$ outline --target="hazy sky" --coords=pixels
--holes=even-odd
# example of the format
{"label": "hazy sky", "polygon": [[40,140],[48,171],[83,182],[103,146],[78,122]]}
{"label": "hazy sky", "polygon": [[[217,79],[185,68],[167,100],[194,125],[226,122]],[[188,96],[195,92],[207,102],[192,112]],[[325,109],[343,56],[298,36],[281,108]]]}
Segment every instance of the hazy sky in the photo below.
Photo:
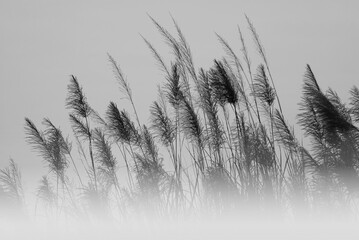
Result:
{"label": "hazy sky", "polygon": [[5,167],[10,156],[16,160],[22,169],[25,185],[32,191],[31,187],[46,171],[41,161],[25,142],[24,127],[24,117],[30,117],[39,127],[43,118],[48,117],[64,130],[65,135],[69,134],[68,112],[65,108],[66,88],[71,74],[77,76],[87,96],[89,102],[99,113],[104,113],[110,100],[117,102],[120,108],[128,106],[122,99],[107,58],[107,51],[118,61],[131,86],[136,104],[142,121],[147,122],[149,104],[156,99],[157,84],[165,81],[140,35],[145,36],[161,53],[168,62],[172,59],[168,49],[148,17],[147,13],[151,15],[170,31],[174,32],[170,14],[177,20],[191,47],[196,67],[211,67],[214,58],[221,58],[224,53],[215,35],[215,31],[223,36],[239,54],[240,46],[237,25],[242,28],[251,51],[251,55],[256,56],[244,17],[246,13],[253,22],[264,44],[284,111],[291,124],[295,124],[295,116],[298,112],[297,104],[300,100],[301,85],[306,62],[310,64],[322,88],[330,86],[346,99],[348,91],[354,84],[358,84],[359,69],[358,65],[359,47],[359,1],[264,1],[183,1],[122,1],[53,1],[49,0],[37,1],[0,0],[0,163],[0,167]]}

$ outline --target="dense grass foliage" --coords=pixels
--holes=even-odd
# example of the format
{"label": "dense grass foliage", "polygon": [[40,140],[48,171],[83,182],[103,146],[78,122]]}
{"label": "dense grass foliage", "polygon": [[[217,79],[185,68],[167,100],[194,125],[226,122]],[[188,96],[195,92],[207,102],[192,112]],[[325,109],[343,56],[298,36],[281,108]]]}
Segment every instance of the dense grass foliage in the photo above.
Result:
{"label": "dense grass foliage", "polygon": [[[189,44],[175,21],[176,37],[151,18],[154,24],[174,54],[170,63],[166,63],[150,42],[144,39],[164,75],[164,83],[158,88],[158,99],[150,106],[150,120],[146,124],[139,119],[130,85],[116,61],[109,54],[109,60],[123,96],[133,108],[126,110],[119,109],[116,103],[110,102],[102,117],[89,104],[79,81],[74,75],[70,77],[66,102],[73,133],[72,137],[66,138],[60,129],[48,119],[44,119],[42,129],[38,128],[30,119],[25,119],[26,140],[48,167],[48,175],[39,178],[40,185],[36,191],[39,202],[47,216],[85,217],[126,221],[130,219],[157,218],[163,217],[171,219],[181,217],[202,215],[216,217],[228,214],[260,214],[269,212],[282,216],[299,216],[303,213],[311,215],[327,213],[328,209],[356,216],[355,205],[359,188],[358,168],[359,158],[359,89],[353,87],[349,104],[344,104],[334,90],[322,91],[309,64],[305,69],[303,90],[298,117],[298,125],[303,129],[309,148],[304,147],[285,118],[264,49],[254,25],[247,17],[247,23],[260,59],[258,65],[254,66],[241,30],[237,28],[242,50],[238,55],[219,34],[219,41],[226,54],[222,59],[215,59],[211,68],[205,69],[195,67]],[[26,214],[20,173],[16,164],[12,160],[9,167],[0,171],[0,205]],[[119,171],[121,165],[125,171]]]}

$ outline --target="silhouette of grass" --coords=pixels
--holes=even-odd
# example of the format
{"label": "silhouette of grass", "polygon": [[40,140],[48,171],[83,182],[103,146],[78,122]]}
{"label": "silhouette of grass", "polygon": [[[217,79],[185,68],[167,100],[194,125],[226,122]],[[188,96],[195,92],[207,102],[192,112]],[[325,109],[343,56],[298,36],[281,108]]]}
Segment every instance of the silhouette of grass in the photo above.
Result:
{"label": "silhouette of grass", "polygon": [[[217,36],[227,55],[221,60],[214,60],[214,65],[209,69],[196,70],[190,47],[177,23],[173,20],[177,36],[173,35],[150,16],[153,23],[172,51],[174,60],[167,64],[159,53],[147,39],[143,38],[163,73],[165,81],[159,88],[159,99],[150,106],[150,125],[142,124],[137,113],[130,85],[115,59],[108,55],[114,74],[124,98],[130,102],[133,114],[119,109],[115,102],[110,102],[104,118],[91,108],[77,79],[71,75],[65,107],[71,110],[70,121],[77,145],[73,145],[49,119],[44,120],[45,131],[40,131],[30,119],[25,119],[26,140],[47,164],[50,173],[55,173],[55,180],[51,174],[43,177],[37,192],[38,198],[45,202],[49,212],[56,209],[56,215],[70,216],[68,209],[76,209],[77,213],[106,219],[113,218],[124,221],[130,217],[149,218],[186,216],[192,212],[219,216],[232,211],[240,213],[245,208],[252,213],[264,213],[269,209],[274,209],[280,214],[296,216],[305,208],[309,213],[324,211],[323,206],[340,210],[350,208],[349,202],[357,200],[358,186],[359,134],[357,126],[359,115],[359,90],[354,86],[350,92],[351,96],[349,108],[332,89],[322,92],[312,70],[308,64],[304,77],[303,94],[298,116],[298,122],[311,142],[310,149],[306,149],[294,133],[293,127],[285,119],[264,48],[252,23],[246,15],[249,29],[261,58],[256,69],[251,60],[242,31],[238,28],[242,49],[238,55],[222,37]],[[21,203],[23,197],[19,170],[12,160],[9,167],[0,172],[0,197],[7,196]],[[71,167],[75,168],[81,187],[77,188],[70,184],[72,177],[66,170]],[[118,174],[120,166],[125,166],[129,181]],[[80,160],[87,176],[81,176],[77,166]],[[79,154],[71,154],[76,147]],[[59,182],[65,190],[61,193]],[[86,203],[82,207],[76,201]],[[53,184],[56,180],[56,192]],[[88,143],[88,151],[84,147]]]}

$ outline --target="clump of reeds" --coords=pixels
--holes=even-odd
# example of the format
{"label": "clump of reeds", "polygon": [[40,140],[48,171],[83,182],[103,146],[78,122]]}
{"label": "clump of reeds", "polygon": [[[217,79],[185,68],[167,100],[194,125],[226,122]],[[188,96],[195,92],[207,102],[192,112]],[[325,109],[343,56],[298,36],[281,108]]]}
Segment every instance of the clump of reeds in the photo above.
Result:
{"label": "clump of reeds", "polygon": [[9,217],[24,217],[26,213],[25,204],[24,191],[23,191],[21,175],[20,171],[17,165],[12,158],[9,160],[9,166],[1,170],[0,171],[0,208],[2,213],[3,220]]}
{"label": "clump of reeds", "polygon": [[[109,60],[123,96],[130,102],[132,109],[128,111],[119,109],[116,103],[110,102],[103,118],[91,108],[76,77],[70,76],[66,106],[70,111],[70,120],[76,144],[72,144],[48,118],[43,121],[45,131],[39,130],[32,121],[26,118],[25,125],[27,140],[40,155],[48,166],[49,175],[43,177],[37,195],[56,215],[60,215],[64,206],[70,209],[75,209],[78,216],[90,214],[107,218],[111,217],[124,221],[135,216],[168,217],[186,216],[193,212],[219,216],[232,211],[247,211],[251,214],[264,213],[270,208],[280,214],[297,215],[304,209],[310,212],[320,212],[323,206],[334,207],[340,209],[349,208],[350,202],[355,200],[358,192],[358,176],[359,134],[356,125],[359,121],[359,91],[355,86],[350,92],[352,96],[349,107],[344,104],[333,90],[322,92],[311,69],[308,64],[304,79],[303,96],[298,117],[300,125],[311,142],[309,150],[299,141],[284,115],[266,54],[253,23],[247,18],[249,29],[260,57],[258,64],[252,61],[242,31],[238,28],[241,51],[238,55],[223,37],[217,36],[227,55],[220,60],[215,60],[212,68],[196,70],[189,45],[175,20],[176,37],[154,20],[150,18],[172,51],[172,60],[168,65],[149,41],[144,39],[164,74],[165,83],[159,87],[159,98],[150,106],[150,123],[146,125],[140,122],[130,85],[117,62],[109,54]],[[21,202],[19,174],[16,166],[12,161],[10,167],[1,172],[0,198],[4,193]],[[67,172],[69,168],[73,169],[79,184],[72,184],[73,176]],[[125,168],[127,175],[119,177],[119,165]],[[73,154],[74,145],[78,153]],[[78,201],[86,203],[82,206]]]}

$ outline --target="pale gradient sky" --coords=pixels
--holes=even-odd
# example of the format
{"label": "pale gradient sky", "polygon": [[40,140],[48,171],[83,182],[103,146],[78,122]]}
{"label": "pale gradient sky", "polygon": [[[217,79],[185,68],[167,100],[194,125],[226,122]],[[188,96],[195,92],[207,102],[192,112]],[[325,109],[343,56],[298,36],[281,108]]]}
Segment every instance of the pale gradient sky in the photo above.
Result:
{"label": "pale gradient sky", "polygon": [[224,53],[214,33],[220,33],[239,54],[240,44],[236,28],[238,23],[243,30],[252,55],[257,55],[253,47],[244,16],[245,13],[251,18],[264,44],[284,111],[291,124],[295,124],[295,116],[298,112],[302,80],[305,64],[309,63],[323,88],[330,86],[346,99],[348,91],[354,84],[358,84],[359,69],[358,65],[359,47],[359,4],[357,0],[325,1],[240,1],[122,1],[68,1],[34,0],[30,1],[0,0],[0,168],[6,166],[10,156],[16,160],[22,170],[27,190],[34,191],[33,186],[46,171],[41,161],[25,142],[24,125],[24,117],[30,117],[39,127],[43,117],[48,117],[64,130],[65,135],[69,134],[68,112],[65,108],[66,88],[71,74],[77,76],[88,98],[89,103],[102,114],[111,100],[117,102],[120,108],[128,106],[121,98],[106,55],[108,51],[117,60],[131,85],[135,101],[143,122],[147,121],[149,104],[156,99],[156,86],[164,80],[140,34],[144,36],[156,46],[166,60],[171,61],[171,55],[147,15],[151,15],[172,32],[174,32],[170,12],[176,19],[191,46],[196,68],[211,66],[213,59],[222,57]]}

